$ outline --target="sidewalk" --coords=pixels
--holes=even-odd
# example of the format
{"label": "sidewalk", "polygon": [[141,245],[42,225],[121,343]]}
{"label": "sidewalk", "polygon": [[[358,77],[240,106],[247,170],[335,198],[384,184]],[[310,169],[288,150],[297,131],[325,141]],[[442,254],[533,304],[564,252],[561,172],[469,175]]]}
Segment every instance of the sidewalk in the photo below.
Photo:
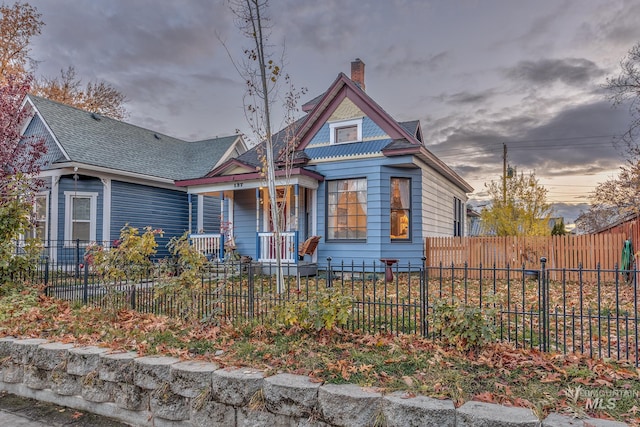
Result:
{"label": "sidewalk", "polygon": [[101,416],[55,405],[50,403],[42,402],[33,399],[25,398],[4,392],[0,392],[0,426],[23,427],[60,427],[64,426],[83,427],[126,427],[126,424]]}

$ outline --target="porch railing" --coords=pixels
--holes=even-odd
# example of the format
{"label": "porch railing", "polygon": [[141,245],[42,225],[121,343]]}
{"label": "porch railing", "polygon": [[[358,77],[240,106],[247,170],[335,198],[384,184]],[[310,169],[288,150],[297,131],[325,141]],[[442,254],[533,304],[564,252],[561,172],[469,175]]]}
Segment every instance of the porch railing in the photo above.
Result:
{"label": "porch railing", "polygon": [[223,248],[224,242],[221,234],[211,233],[206,234],[191,234],[189,237],[193,246],[208,258],[214,260],[220,260],[224,258],[224,253]]}
{"label": "porch railing", "polygon": [[[258,242],[257,243],[258,247],[257,251],[258,255],[258,261],[263,262],[274,262],[276,259],[276,242],[274,233],[270,232],[259,232],[257,238]],[[281,248],[281,259],[282,263],[297,263],[297,232],[293,231],[294,232],[280,232],[280,238],[282,243]]]}

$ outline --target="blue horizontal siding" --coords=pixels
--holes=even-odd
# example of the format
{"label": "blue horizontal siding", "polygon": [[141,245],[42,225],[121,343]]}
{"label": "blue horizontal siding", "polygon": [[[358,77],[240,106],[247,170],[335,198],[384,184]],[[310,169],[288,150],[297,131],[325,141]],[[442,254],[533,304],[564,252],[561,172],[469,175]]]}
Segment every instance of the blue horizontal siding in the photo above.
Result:
{"label": "blue horizontal siding", "polygon": [[[216,233],[220,232],[220,227],[221,223],[220,218],[220,198],[217,196],[204,196],[203,211],[203,226],[204,232],[211,233]],[[225,216],[226,220],[228,221],[228,217]]]}
{"label": "blue horizontal siding", "polygon": [[[72,175],[67,175],[60,178],[58,189],[58,232],[55,239],[61,242],[65,240],[66,212],[66,201],[65,192],[86,192],[97,193],[96,231],[95,240],[101,240],[102,236],[103,216],[104,196],[103,185],[99,178],[80,176],[78,180],[74,180]],[[65,250],[61,250],[58,254],[58,262],[68,262],[69,251]]]}
{"label": "blue horizontal siding", "polygon": [[142,229],[146,226],[163,230],[164,236],[155,238],[158,243],[158,257],[168,256],[167,243],[173,236],[180,236],[188,230],[188,197],[186,193],[177,190],[163,189],[118,181],[112,181],[111,214],[111,240],[117,239],[122,228],[125,224]]}
{"label": "blue horizontal siding", "polygon": [[[257,198],[255,189],[242,190],[235,191],[234,196],[234,231],[238,254],[249,256],[256,259],[256,206]],[[262,210],[260,213],[260,225],[262,228]]]}
{"label": "blue horizontal siding", "polygon": [[40,165],[45,169],[53,162],[64,157],[62,152],[40,118],[36,114],[25,130],[24,135],[27,137],[32,137],[36,139],[44,138],[47,151],[43,157]]}
{"label": "blue horizontal siding", "polygon": [[[325,182],[320,183],[318,191],[318,232],[324,236],[318,251],[319,261],[325,263],[327,257],[331,257],[334,263],[367,263],[382,258],[397,258],[403,262],[420,263],[423,255],[421,206],[421,174],[419,169],[398,168],[381,165],[380,159],[366,159],[362,160],[346,161],[330,163],[322,163],[315,166],[315,170],[325,176]],[[351,179],[354,178],[367,178],[367,237],[365,242],[326,241],[327,228],[326,217],[327,210],[326,197],[326,182],[335,179]],[[405,177],[411,179],[412,208],[411,213],[411,240],[407,242],[390,242],[390,177]]]}

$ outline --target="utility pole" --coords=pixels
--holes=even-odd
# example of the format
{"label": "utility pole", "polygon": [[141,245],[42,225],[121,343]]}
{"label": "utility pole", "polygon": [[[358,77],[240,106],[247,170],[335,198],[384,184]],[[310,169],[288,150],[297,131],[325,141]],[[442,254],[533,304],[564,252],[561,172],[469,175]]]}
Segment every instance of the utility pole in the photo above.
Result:
{"label": "utility pole", "polygon": [[507,148],[506,143],[503,143],[503,168],[502,183],[503,199],[503,203],[506,204],[506,190],[507,168]]}

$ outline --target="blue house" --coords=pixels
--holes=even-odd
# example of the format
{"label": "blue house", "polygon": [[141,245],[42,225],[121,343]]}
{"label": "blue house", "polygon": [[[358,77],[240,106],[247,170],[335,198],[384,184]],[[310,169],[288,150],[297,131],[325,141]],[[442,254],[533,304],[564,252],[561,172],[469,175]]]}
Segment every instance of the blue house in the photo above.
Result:
{"label": "blue house", "polygon": [[28,95],[22,107],[29,109],[31,115],[22,134],[45,138],[48,149],[41,175],[45,185],[37,196],[35,233],[49,249],[49,256],[55,262],[66,262],[76,244],[87,245],[90,241],[109,244],[118,238],[122,227],[126,224],[136,227],[150,226],[164,231],[164,237],[159,239],[159,257],[167,254],[165,246],[171,237],[181,235],[186,231],[220,231],[219,195],[189,195],[185,188],[176,186],[175,181],[203,176],[227,161],[244,153],[247,148],[239,135],[193,142],[188,142],[123,122],[38,97]]}
{"label": "blue house", "polygon": [[[470,185],[425,147],[419,121],[397,122],[364,92],[364,63],[358,59],[352,63],[351,78],[341,73],[324,94],[304,105],[303,109],[307,114],[290,127],[273,136],[275,151],[279,156],[280,168],[276,171],[277,201],[284,231],[281,235],[284,251],[281,255],[284,262],[295,264],[299,262],[298,247],[311,236],[322,236],[319,244],[311,259],[323,264],[329,255],[335,263],[371,263],[380,259],[395,259],[403,263],[420,263],[424,250],[424,237],[429,236],[460,236],[464,234],[467,194],[473,191]],[[234,158],[227,160],[210,172],[196,177],[178,180],[176,185],[194,195],[219,196],[222,201],[219,210],[226,233],[208,235],[206,239],[233,239],[237,252],[264,263],[273,262],[276,255],[268,195],[259,157],[262,148],[258,146]]]}

